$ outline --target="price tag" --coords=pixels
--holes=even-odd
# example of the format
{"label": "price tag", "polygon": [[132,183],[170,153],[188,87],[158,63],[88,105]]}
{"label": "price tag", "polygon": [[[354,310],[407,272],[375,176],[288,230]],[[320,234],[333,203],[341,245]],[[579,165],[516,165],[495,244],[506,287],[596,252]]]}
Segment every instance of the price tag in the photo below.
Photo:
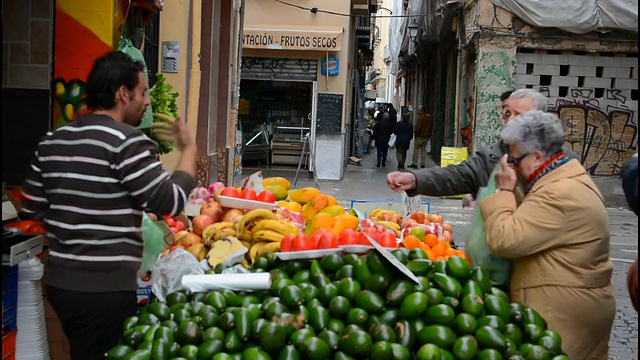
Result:
{"label": "price tag", "polygon": [[378,252],[394,266],[410,279],[416,283],[420,285],[420,282],[415,275],[390,252],[379,244],[373,239],[365,233],[360,233],[365,235]]}
{"label": "price tag", "polygon": [[419,211],[421,208],[421,199],[419,195],[413,197],[409,197],[406,192],[402,192],[401,197],[402,195],[403,209],[403,219],[409,218],[413,212]]}
{"label": "price tag", "polygon": [[258,194],[263,191],[263,176],[261,171],[259,171],[254,173],[248,177],[242,180],[241,185],[242,188],[250,188],[252,189]]}

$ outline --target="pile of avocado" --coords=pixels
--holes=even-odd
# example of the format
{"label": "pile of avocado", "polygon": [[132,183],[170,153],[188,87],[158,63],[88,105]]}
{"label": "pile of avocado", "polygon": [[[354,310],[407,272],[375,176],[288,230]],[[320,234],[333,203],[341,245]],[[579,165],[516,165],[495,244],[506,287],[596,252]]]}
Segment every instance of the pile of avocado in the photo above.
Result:
{"label": "pile of avocado", "polygon": [[109,360],[130,359],[244,360],[283,359],[326,360],[368,359],[423,360],[460,359],[494,360],[544,359],[559,360],[569,359],[561,353],[561,339],[557,332],[548,329],[545,320],[534,310],[517,303],[510,303],[504,292],[492,286],[486,273],[480,268],[470,269],[467,261],[459,257],[431,262],[422,249],[397,249],[392,254],[417,276],[419,285],[403,275],[375,250],[361,256],[353,254],[328,256],[318,260],[281,261],[269,254],[253,263],[252,271],[259,272],[269,271],[274,279],[270,291],[240,293],[226,290],[203,293],[175,292],[168,295],[165,302],[154,301],[124,323],[122,344],[110,350],[105,356]]}

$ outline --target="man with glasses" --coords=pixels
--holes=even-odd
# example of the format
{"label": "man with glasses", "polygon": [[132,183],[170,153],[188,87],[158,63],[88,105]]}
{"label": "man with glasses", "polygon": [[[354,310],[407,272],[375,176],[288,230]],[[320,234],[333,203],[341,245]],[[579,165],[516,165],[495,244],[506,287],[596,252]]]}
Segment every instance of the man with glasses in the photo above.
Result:
{"label": "man with glasses", "polygon": [[[501,158],[508,153],[508,148],[500,141],[499,141],[480,149],[466,160],[456,165],[450,165],[446,167],[434,167],[427,169],[404,172],[392,172],[387,175],[387,183],[391,189],[398,192],[406,191],[408,196],[424,195],[431,196],[448,196],[462,194],[471,194],[474,198],[480,188],[486,186],[493,171]],[[547,111],[548,107],[546,97],[533,89],[520,89],[512,92],[508,91],[502,94],[501,99],[500,116],[505,125],[522,113],[534,110]],[[565,152],[569,158],[579,158],[574,152],[565,147]]]}

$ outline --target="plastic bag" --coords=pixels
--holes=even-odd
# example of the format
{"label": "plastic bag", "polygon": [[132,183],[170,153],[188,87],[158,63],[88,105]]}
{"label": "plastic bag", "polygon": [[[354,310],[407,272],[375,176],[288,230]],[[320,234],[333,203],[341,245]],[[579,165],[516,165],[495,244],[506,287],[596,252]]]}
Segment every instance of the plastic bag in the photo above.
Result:
{"label": "plastic bag", "polygon": [[143,274],[152,269],[156,262],[160,253],[163,251],[164,243],[164,234],[162,229],[149,217],[147,213],[143,213],[143,238],[144,244],[142,260],[139,272]]}
{"label": "plastic bag", "polygon": [[[134,60],[140,62],[144,64],[144,68],[143,72],[148,85],[149,78],[148,73],[144,57],[140,50],[135,47],[130,40],[124,39],[119,42],[119,45],[117,50],[126,54]],[[150,106],[147,106],[145,114],[137,128],[142,129],[149,128],[153,126],[153,111]],[[147,90],[147,97],[149,94],[149,90]]]}
{"label": "plastic bag", "polygon": [[396,146],[396,142],[397,138],[396,134],[392,134],[388,143],[389,147],[389,148],[394,149]]}
{"label": "plastic bag", "polygon": [[160,301],[164,301],[167,295],[182,288],[182,277],[185,275],[201,275],[205,272],[198,260],[190,253],[185,250],[178,248],[158,260],[152,272],[152,292]]}
{"label": "plastic bag", "polygon": [[[470,236],[466,243],[465,251],[470,258],[474,267],[480,267],[488,273],[494,285],[502,285],[506,284],[510,281],[511,267],[512,264],[510,260],[494,255],[489,248],[486,238],[486,234],[484,230],[484,221],[479,206],[476,206]],[[495,175],[500,164],[494,170],[486,187],[480,188],[476,200],[476,204],[480,204],[484,199],[494,194],[496,190]]]}

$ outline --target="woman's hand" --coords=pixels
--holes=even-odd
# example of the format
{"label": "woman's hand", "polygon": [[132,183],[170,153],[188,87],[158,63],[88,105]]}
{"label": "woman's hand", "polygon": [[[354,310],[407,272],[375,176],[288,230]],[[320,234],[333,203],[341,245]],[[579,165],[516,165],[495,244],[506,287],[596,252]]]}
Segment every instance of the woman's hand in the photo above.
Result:
{"label": "woman's hand", "polygon": [[517,181],[517,175],[515,170],[511,167],[509,165],[507,161],[509,155],[505,154],[502,158],[500,162],[500,168],[497,174],[495,175],[496,179],[496,189],[512,191],[515,189]]}

